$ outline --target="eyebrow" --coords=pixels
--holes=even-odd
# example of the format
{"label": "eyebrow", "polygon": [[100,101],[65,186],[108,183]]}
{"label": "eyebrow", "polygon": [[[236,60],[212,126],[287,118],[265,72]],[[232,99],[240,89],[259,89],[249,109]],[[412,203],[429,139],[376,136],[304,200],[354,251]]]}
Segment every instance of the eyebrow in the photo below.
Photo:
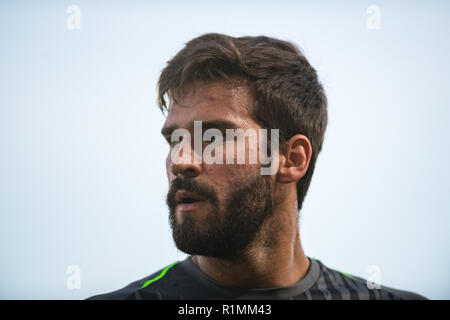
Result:
{"label": "eyebrow", "polygon": [[[228,129],[238,129],[239,127],[233,122],[225,120],[210,120],[206,121],[202,121],[202,129],[205,130],[209,129],[214,128],[221,130]],[[164,137],[170,136],[174,130],[181,128],[181,127],[175,125],[173,126],[166,126],[162,128],[161,133]],[[192,121],[189,125],[188,130],[193,130],[194,126],[194,121]]]}

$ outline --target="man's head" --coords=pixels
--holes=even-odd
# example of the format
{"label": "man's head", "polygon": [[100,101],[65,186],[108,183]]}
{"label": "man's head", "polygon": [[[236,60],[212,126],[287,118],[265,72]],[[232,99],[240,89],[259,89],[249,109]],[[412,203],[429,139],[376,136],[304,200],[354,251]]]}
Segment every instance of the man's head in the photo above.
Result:
{"label": "man's head", "polygon": [[[261,163],[249,163],[248,156],[253,149],[260,153],[260,145],[251,143],[249,137],[244,144],[246,158],[243,164],[225,164],[189,161],[176,164],[169,154],[166,163],[170,188],[167,198],[175,243],[179,249],[187,253],[226,258],[234,257],[251,243],[280,205],[290,201],[300,210],[311,180],[318,154],[321,149],[327,121],[327,101],[315,71],[296,47],[290,43],[266,37],[247,37],[235,38],[218,34],[207,34],[190,41],[168,64],[163,71],[158,82],[160,109],[169,111],[162,132],[170,143],[173,131],[181,127],[194,135],[194,121],[202,121],[204,129],[213,128],[224,132],[228,129],[256,130],[259,141],[262,129],[279,129],[279,170],[270,176],[260,175]],[[263,241],[269,243],[270,234],[265,234]],[[232,156],[237,157],[233,148]],[[275,154],[278,150],[269,150]],[[169,98],[168,106],[165,97]]]}

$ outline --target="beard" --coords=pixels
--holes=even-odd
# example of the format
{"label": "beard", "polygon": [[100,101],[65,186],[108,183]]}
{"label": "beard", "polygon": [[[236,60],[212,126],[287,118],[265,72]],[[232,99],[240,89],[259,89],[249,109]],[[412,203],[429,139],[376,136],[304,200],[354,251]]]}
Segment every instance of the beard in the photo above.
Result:
{"label": "beard", "polygon": [[[258,173],[254,178],[233,183],[229,190],[228,195],[220,206],[219,199],[214,189],[207,185],[201,184],[189,178],[179,177],[173,180],[166,198],[166,202],[169,208],[169,219],[175,244],[178,249],[190,255],[199,255],[233,260],[253,241],[267,219],[273,211],[272,190],[270,175],[262,175]],[[211,209],[203,219],[196,219],[194,214],[185,215],[180,224],[176,218],[176,208],[175,193],[181,189],[197,193],[210,203]]]}

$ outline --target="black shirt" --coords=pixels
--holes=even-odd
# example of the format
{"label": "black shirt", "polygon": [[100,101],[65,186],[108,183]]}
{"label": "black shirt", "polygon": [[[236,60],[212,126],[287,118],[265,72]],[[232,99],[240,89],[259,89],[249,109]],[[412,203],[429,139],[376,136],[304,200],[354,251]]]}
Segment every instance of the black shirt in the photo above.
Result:
{"label": "black shirt", "polygon": [[345,274],[327,267],[319,260],[307,257],[310,261],[310,266],[305,277],[298,282],[288,286],[272,288],[243,288],[226,285],[215,280],[203,273],[191,260],[190,256],[184,260],[174,263],[140,280],[134,282],[119,290],[104,294],[94,296],[87,299],[122,299],[126,300],[155,299],[169,299],[173,300],[184,299],[200,300],[209,299],[261,299],[270,300],[274,299],[303,300],[319,299],[324,300],[360,299],[364,300],[381,299],[391,300],[396,299],[405,300],[427,299],[418,294],[382,286],[370,290],[366,280],[352,275]]}

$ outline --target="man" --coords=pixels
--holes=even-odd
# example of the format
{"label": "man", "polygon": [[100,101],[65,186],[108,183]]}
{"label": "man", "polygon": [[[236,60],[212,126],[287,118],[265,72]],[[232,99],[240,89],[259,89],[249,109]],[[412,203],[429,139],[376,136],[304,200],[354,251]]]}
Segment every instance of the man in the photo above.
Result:
{"label": "man", "polygon": [[[166,162],[167,174],[170,188],[167,197],[170,222],[176,247],[189,255],[185,260],[170,265],[117,291],[93,297],[91,299],[426,299],[417,294],[367,283],[364,279],[342,273],[327,267],[319,260],[306,256],[302,247],[299,231],[298,217],[312,177],[318,155],[321,150],[327,121],[327,99],[313,67],[292,43],[262,36],[236,38],[220,34],[206,34],[190,41],[168,64],[162,72],[158,84],[160,109],[168,114],[161,133],[171,146]],[[253,133],[259,139],[252,139],[252,134],[237,136],[238,132]],[[268,174],[262,171],[268,164],[273,168]],[[257,155],[258,161],[250,161],[252,152]],[[246,152],[239,163],[239,157],[238,150]],[[237,135],[229,137],[230,130]],[[268,129],[274,134],[267,137]]]}

